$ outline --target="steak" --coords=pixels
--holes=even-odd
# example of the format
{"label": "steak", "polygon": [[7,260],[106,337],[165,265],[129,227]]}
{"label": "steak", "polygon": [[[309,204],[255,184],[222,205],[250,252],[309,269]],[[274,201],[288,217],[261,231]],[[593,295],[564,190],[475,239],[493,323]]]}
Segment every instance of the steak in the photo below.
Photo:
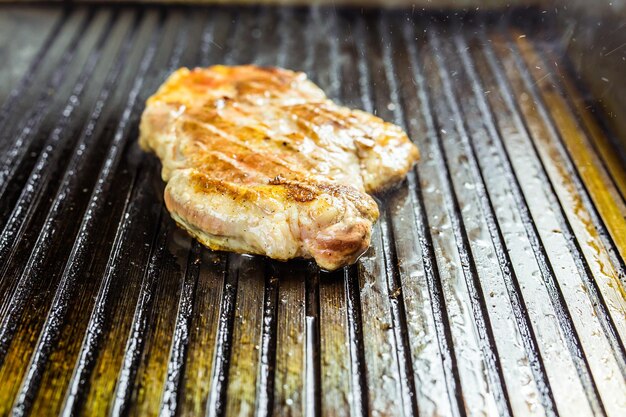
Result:
{"label": "steak", "polygon": [[250,65],[229,67],[219,65],[206,68],[180,69],[173,73],[148,101],[141,120],[139,144],[144,150],[154,152],[162,161],[162,178],[166,182],[165,203],[174,220],[207,247],[213,249],[265,255],[281,261],[297,257],[313,258],[323,269],[333,270],[354,262],[369,246],[372,227],[379,214],[376,202],[369,194],[383,191],[402,179],[419,157],[418,150],[400,128],[368,113],[339,106],[327,98],[323,92],[302,73],[276,68],[263,68]]}

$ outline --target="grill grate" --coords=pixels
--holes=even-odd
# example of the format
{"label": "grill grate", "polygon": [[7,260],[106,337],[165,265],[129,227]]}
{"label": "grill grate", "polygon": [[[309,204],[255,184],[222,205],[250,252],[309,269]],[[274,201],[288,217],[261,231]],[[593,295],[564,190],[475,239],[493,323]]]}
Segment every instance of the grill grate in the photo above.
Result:
{"label": "grill grate", "polygon": [[[626,411],[626,265],[626,166],[613,147],[616,132],[587,96],[551,34],[533,23],[503,25],[480,13],[457,19],[409,12],[361,12],[323,8],[72,8],[35,14],[31,21],[33,50],[19,82],[1,72],[0,157],[0,414],[24,415],[203,415],[531,415],[624,415]],[[304,70],[336,101],[370,111],[405,127],[422,151],[422,161],[398,189],[382,197],[381,218],[374,231],[371,248],[355,266],[329,274],[304,261],[281,263],[262,258],[207,251],[175,226],[163,206],[158,160],[146,156],[136,147],[137,125],[145,100],[175,67],[247,62]],[[8,23],[13,13],[2,13],[0,22]]]}

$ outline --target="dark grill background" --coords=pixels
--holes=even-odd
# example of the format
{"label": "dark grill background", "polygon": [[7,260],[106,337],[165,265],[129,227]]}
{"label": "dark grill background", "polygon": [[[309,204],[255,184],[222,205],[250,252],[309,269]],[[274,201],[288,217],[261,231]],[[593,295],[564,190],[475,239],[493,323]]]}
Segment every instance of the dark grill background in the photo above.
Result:
{"label": "dark grill background", "polygon": [[[520,23],[501,21],[490,14],[453,15],[300,8],[86,8],[29,10],[4,5],[0,14],[0,56],[18,56],[0,71],[0,415],[202,415],[538,415],[626,415],[626,305],[624,256],[626,252],[626,172],[611,120],[601,114],[560,51],[559,34],[533,10],[520,12]],[[304,70],[337,102],[371,111],[405,127],[422,152],[422,161],[398,189],[381,198],[381,215],[369,250],[356,266],[331,274],[322,273],[306,261],[280,263],[263,258],[207,251],[176,228],[163,206],[159,162],[136,147],[137,127],[145,100],[176,67],[252,63]],[[31,45],[17,53],[10,45]]]}

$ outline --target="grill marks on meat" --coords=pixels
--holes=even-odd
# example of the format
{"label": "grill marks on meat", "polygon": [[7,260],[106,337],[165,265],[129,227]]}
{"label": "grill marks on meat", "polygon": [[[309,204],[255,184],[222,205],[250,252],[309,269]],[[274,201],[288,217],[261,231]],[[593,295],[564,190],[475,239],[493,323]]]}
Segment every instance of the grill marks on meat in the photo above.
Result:
{"label": "grill marks on meat", "polygon": [[338,106],[301,73],[276,68],[214,66],[206,69],[178,69],[148,101],[140,125],[140,145],[146,150],[156,153],[162,161],[162,177],[168,183],[165,190],[165,203],[175,221],[209,248],[259,254],[282,260],[298,257],[312,257],[323,268],[332,270],[353,262],[369,247],[372,226],[378,217],[378,208],[369,193],[380,191],[401,180],[418,158],[418,151],[400,128],[367,113]]}

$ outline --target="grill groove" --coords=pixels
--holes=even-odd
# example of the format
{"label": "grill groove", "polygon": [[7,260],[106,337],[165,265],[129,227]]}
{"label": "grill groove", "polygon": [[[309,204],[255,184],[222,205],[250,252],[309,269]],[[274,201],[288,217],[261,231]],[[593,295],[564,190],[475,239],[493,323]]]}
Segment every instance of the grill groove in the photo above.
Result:
{"label": "grill groove", "polygon": [[[441,101],[431,98],[442,96],[441,91],[434,88],[439,79],[426,79],[424,73],[436,74],[434,68],[441,67],[441,61],[438,40],[430,34],[428,47],[418,43],[418,47],[426,48],[427,52],[420,50],[424,60],[422,72],[421,81],[428,84],[422,84],[418,87],[424,90],[427,97],[422,110],[426,116],[432,136],[429,134],[429,142],[422,145],[425,152],[432,153],[438,182],[437,188],[442,192],[443,212],[439,215],[447,219],[437,239],[445,239],[440,235],[444,229],[454,236],[454,242],[441,242],[442,248],[449,245],[445,250],[456,258],[448,267],[455,270],[454,276],[444,278],[457,280],[464,283],[462,293],[456,296],[464,298],[463,304],[471,308],[473,331],[477,333],[471,337],[457,333],[457,337],[466,338],[462,342],[457,339],[455,345],[460,349],[464,344],[483,353],[483,360],[476,365],[486,369],[486,378],[483,382],[494,392],[491,403],[482,404],[482,400],[473,405],[468,405],[471,411],[474,406],[477,410],[486,409],[488,413],[494,413],[496,406],[500,414],[511,414],[510,404],[506,396],[499,357],[495,351],[493,336],[483,299],[480,294],[480,284],[477,278],[476,264],[470,248],[465,224],[458,199],[453,190],[453,179],[449,167],[450,163],[442,143],[447,132],[444,126],[449,130],[455,127],[444,125],[446,110]],[[462,304],[453,305],[458,311],[451,311],[451,315],[464,314]],[[470,374],[461,375],[462,384],[469,388]],[[447,297],[454,297],[448,291]],[[442,116],[437,117],[435,113]]]}
{"label": "grill groove", "polygon": [[[527,72],[519,72],[524,84],[524,88],[528,89],[530,97],[533,97],[535,103],[537,103],[537,109],[545,124],[546,132],[542,135],[533,135],[533,138],[543,138],[550,134],[554,138],[558,137],[555,126],[551,124],[550,117],[547,113],[545,107],[543,107],[541,99],[537,96],[532,83]],[[576,275],[577,261],[581,260],[577,257],[573,247],[575,239],[571,232],[566,216],[562,213],[565,209],[556,200],[553,206],[559,208],[561,212],[559,222],[562,233],[566,234],[566,243],[570,250],[574,265],[566,267],[570,269],[572,275]],[[599,361],[595,363],[595,373],[590,360],[598,361],[598,355],[602,356],[606,359],[607,355],[596,350],[601,349],[606,353],[605,346],[598,346],[605,340],[601,339],[596,341],[593,345],[588,344],[584,345],[586,357],[586,362],[590,372],[592,373],[604,374],[606,364],[601,366]],[[580,318],[581,312],[580,303],[577,307],[577,314],[571,314],[570,320],[573,320],[574,325],[579,333],[582,329],[586,334],[580,335],[579,338],[583,338],[587,340],[593,336],[589,332],[589,326],[592,322],[595,326],[595,321],[582,323]],[[567,294],[563,293],[567,290],[571,292],[571,289],[559,283],[558,288],[560,292],[559,297],[572,300],[578,297],[570,292]],[[517,49],[513,48],[513,58],[518,66],[522,65],[521,56],[517,53]],[[565,155],[565,150],[559,148],[558,138],[549,144],[561,152],[561,155]],[[591,304],[591,300],[581,299],[581,304],[588,306],[589,311],[594,309]],[[592,385],[597,392],[596,383],[592,380],[588,382]],[[560,162],[567,168],[568,166],[567,159]],[[569,178],[575,183],[577,179],[575,174]],[[587,317],[594,317],[596,312],[589,312]],[[609,401],[605,401],[605,405],[614,405]],[[609,355],[610,360],[615,360],[615,356]],[[558,170],[563,165],[559,165],[554,166]],[[583,196],[581,192],[577,198],[582,199]],[[597,401],[598,407],[602,407],[602,403]],[[554,153],[550,153],[550,157],[554,158]],[[583,190],[582,189],[577,187],[577,191]],[[537,143],[540,145],[546,145],[543,143]],[[579,218],[582,217],[579,211]],[[566,304],[565,300],[562,304]],[[562,277],[563,281],[566,278]],[[598,380],[599,374],[596,378]],[[546,150],[539,148],[543,151]]]}
{"label": "grill groove", "polygon": [[[78,87],[71,83],[63,84],[68,75],[73,76],[72,68],[81,68],[80,61],[84,61],[86,52],[92,48],[83,45],[93,42],[93,33],[88,33],[98,29],[103,22],[104,15],[100,13],[95,23],[90,25],[96,13],[92,10],[85,18],[61,57],[59,65],[52,74],[42,93],[30,110],[20,121],[17,128],[18,133],[6,128],[2,131],[9,133],[3,138],[3,142],[13,142],[2,161],[2,170],[0,170],[0,195],[4,195],[7,189],[9,181],[15,174],[26,153],[29,146],[36,148],[34,152],[36,156],[39,145],[46,137],[46,129],[39,129],[48,113],[55,113],[61,109],[63,105],[59,98],[64,97]],[[101,47],[105,40],[102,36],[98,42]],[[70,66],[75,57],[78,61],[74,66]],[[96,50],[88,56],[95,57]],[[39,133],[38,137],[33,137],[34,133]],[[79,42],[87,38],[87,42]],[[29,140],[35,142],[35,144],[30,143]],[[82,47],[79,52],[78,46]]]}
{"label": "grill groove", "polygon": [[39,69],[47,62],[46,57],[51,50],[63,28],[67,24],[70,14],[65,10],[61,17],[57,20],[47,36],[44,42],[32,60],[24,75],[19,82],[10,92],[8,96],[0,108],[0,130],[4,131],[8,117],[14,109],[14,106],[19,102],[19,98],[24,94],[33,83]]}

